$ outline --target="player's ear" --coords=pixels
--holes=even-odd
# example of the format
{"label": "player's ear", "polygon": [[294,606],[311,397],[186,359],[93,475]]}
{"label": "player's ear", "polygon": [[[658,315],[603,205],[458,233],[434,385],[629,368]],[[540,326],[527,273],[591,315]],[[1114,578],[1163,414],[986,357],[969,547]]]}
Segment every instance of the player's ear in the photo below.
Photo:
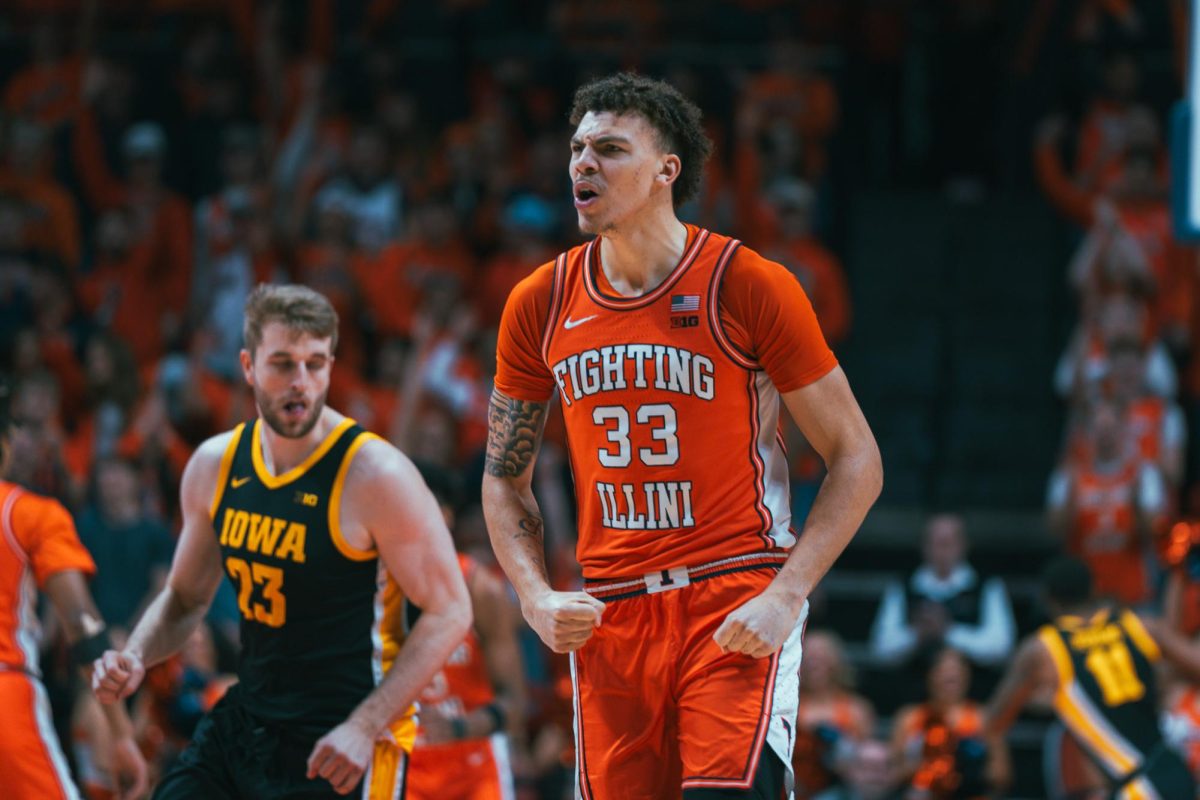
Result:
{"label": "player's ear", "polygon": [[677,180],[681,172],[682,164],[678,156],[674,154],[668,153],[663,158],[656,181],[664,186],[669,186]]}
{"label": "player's ear", "polygon": [[249,350],[243,348],[239,354],[239,360],[243,371],[244,377],[248,385],[254,386],[253,373],[253,361],[252,356]]}

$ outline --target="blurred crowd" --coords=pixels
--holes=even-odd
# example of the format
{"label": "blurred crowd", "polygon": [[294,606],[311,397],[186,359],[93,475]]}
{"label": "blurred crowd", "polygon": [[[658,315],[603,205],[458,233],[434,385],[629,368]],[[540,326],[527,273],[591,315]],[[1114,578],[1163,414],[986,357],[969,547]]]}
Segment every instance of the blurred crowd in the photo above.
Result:
{"label": "blurred crowd", "polygon": [[[126,631],[164,579],[172,553],[181,469],[198,443],[256,413],[238,367],[243,297],[259,281],[300,281],[328,295],[342,320],[329,402],[421,462],[460,476],[455,543],[485,566],[495,566],[478,501],[497,324],[508,292],[532,269],[578,241],[566,172],[570,92],[583,79],[622,67],[661,74],[702,105],[716,149],[702,191],[681,218],[738,237],[797,274],[835,351],[852,329],[852,304],[838,249],[845,174],[868,169],[883,175],[934,163],[948,190],[967,198],[995,183],[996,147],[969,125],[989,126],[986,96],[996,76],[976,66],[998,51],[1001,2],[727,0],[709,3],[563,2],[340,0],[14,0],[0,19],[0,368],[14,381],[14,481],[66,502],[99,569],[91,588],[108,623]],[[999,63],[1014,76],[1030,75],[1048,51],[1065,47],[1096,67],[1084,109],[1047,118],[1037,129],[1032,173],[1081,238],[1069,271],[1081,318],[1054,382],[1070,408],[1061,468],[1050,481],[1049,508],[1065,548],[1090,560],[1104,590],[1138,607],[1155,605],[1163,573],[1186,547],[1172,523],[1200,506],[1200,459],[1185,432],[1200,423],[1200,359],[1188,358],[1200,336],[1195,254],[1170,238],[1163,108],[1144,96],[1135,52],[1159,8],[1155,3],[1031,0]],[[980,689],[1012,650],[1017,630],[1004,583],[971,567],[961,518],[945,514],[930,520],[918,570],[885,590],[865,658],[911,676],[912,696],[867,699],[853,693],[852,668],[837,637],[817,630],[808,635],[796,760],[802,798],[968,797],[944,779],[948,763],[978,731]],[[227,684],[237,646],[237,603],[222,589],[205,628],[179,657],[156,669],[135,704],[142,745],[161,767],[174,755]],[[516,764],[522,798],[558,798],[570,790],[570,687],[565,665],[522,630],[531,708]],[[561,423],[551,418],[535,475],[556,582],[575,581],[573,500]],[[104,755],[88,741],[95,709],[75,699],[68,668],[52,657],[56,703],[81,779],[102,797]],[[821,462],[789,426],[795,512],[801,519],[822,478]],[[937,45],[924,59],[940,90],[921,117],[902,101],[919,95],[920,80],[900,82],[920,41]],[[864,124],[864,163],[846,164],[836,144],[848,116]],[[727,46],[692,61],[660,55],[673,36]],[[1183,31],[1182,2],[1166,2],[1173,32]]]}

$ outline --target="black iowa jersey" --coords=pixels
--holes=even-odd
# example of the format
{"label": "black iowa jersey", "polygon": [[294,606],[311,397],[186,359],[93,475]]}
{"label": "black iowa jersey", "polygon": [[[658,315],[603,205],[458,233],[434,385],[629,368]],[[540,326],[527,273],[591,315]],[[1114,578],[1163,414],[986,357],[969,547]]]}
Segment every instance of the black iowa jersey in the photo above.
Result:
{"label": "black iowa jersey", "polygon": [[1158,723],[1157,691],[1153,663],[1160,658],[1159,648],[1137,617],[1130,611],[1104,608],[1088,618],[1065,616],[1042,628],[1038,635],[1052,656],[1060,682],[1053,704],[1060,719],[1096,762],[1114,779],[1124,778],[1140,768],[1147,757],[1159,750],[1162,741]]}
{"label": "black iowa jersey", "polygon": [[[261,420],[236,427],[223,457],[211,513],[224,568],[236,592],[241,616],[241,650],[238,667],[239,691],[249,711],[267,720],[289,723],[290,727],[322,733],[341,723],[381,680],[400,646],[403,597],[375,553],[353,549],[342,537],[338,523],[342,489],[353,455],[373,436],[348,419],[342,421],[303,463],[281,475],[270,475],[262,459]],[[415,731],[411,712],[392,727],[400,744],[410,744]]]}

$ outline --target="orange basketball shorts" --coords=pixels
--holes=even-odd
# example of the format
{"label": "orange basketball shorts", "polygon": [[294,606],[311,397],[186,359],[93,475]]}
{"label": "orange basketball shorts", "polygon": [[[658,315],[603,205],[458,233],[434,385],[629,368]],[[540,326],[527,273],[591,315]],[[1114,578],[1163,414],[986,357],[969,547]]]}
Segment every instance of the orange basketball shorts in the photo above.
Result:
{"label": "orange basketball shorts", "polygon": [[572,654],[578,795],[586,800],[660,800],[680,797],[683,789],[702,788],[750,789],[766,747],[774,751],[789,772],[797,707],[801,642],[807,607],[781,650],[766,659],[721,652],[712,636],[730,612],[766,589],[785,556],[775,553],[731,558],[692,568],[680,568],[632,579],[588,582],[585,590],[607,603],[601,626],[581,649]]}
{"label": "orange basketball shorts", "polygon": [[514,800],[515,794],[507,738],[502,734],[496,734],[486,739],[415,747],[410,757],[406,789],[406,800]]}
{"label": "orange basketball shorts", "polygon": [[80,796],[70,776],[68,765],[55,733],[48,698],[40,682],[24,672],[0,670],[0,708],[4,709],[4,722],[0,728],[0,783],[4,787],[0,794],[9,800],[58,800],[62,798],[76,799]]}

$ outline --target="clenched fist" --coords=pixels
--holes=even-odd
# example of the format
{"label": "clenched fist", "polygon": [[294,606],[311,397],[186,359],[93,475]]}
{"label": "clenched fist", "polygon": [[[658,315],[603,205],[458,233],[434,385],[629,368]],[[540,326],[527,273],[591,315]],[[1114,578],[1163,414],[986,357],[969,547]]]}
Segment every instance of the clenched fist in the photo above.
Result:
{"label": "clenched fist", "polygon": [[93,662],[92,690],[101,703],[112,703],[132,695],[140,685],[145,675],[145,669],[140,657],[136,654],[129,651],[109,650]]}
{"label": "clenched fist", "polygon": [[600,625],[605,604],[584,592],[569,592],[545,591],[529,602],[522,602],[522,611],[527,621],[547,646],[557,653],[572,652],[582,647]]}
{"label": "clenched fist", "polygon": [[713,639],[725,653],[743,653],[756,658],[764,658],[779,650],[791,634],[799,617],[799,613],[791,611],[790,607],[764,591],[730,612],[714,634]]}

